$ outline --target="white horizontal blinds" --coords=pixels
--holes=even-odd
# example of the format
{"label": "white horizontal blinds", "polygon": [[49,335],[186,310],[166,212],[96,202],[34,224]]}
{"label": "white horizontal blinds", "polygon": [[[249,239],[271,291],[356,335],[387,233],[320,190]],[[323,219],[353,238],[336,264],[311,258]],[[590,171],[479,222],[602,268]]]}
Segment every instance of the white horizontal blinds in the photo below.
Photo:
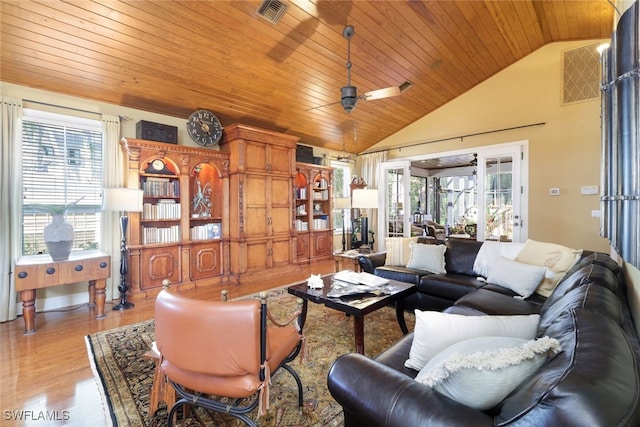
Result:
{"label": "white horizontal blinds", "polygon": [[23,121],[23,208],[24,226],[23,231],[24,241],[23,250],[25,254],[42,252],[44,248],[41,238],[43,225],[49,223],[48,214],[40,209],[34,209],[32,205],[66,205],[81,199],[75,206],[69,208],[66,213],[67,221],[74,226],[75,236],[74,249],[94,247],[99,241],[99,225],[101,209],[102,174],[102,134],[99,120],[67,118],[63,116],[39,112],[38,114],[25,114]]}

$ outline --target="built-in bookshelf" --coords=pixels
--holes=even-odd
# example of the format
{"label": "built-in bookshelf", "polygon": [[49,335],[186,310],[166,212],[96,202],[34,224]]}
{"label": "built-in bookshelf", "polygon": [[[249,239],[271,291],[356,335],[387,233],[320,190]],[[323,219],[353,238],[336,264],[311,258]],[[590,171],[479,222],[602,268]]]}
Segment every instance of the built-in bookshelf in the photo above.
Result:
{"label": "built-in bookshelf", "polygon": [[152,295],[160,289],[164,279],[169,279],[173,286],[215,284],[225,280],[225,267],[229,260],[228,234],[224,227],[228,220],[228,170],[229,154],[214,150],[126,138],[122,138],[121,146],[127,157],[127,186],[131,188],[137,187],[143,190],[143,211],[139,213],[130,212],[128,244],[129,264],[129,277],[132,294]]}
{"label": "built-in bookshelf", "polygon": [[307,263],[331,257],[333,250],[333,235],[331,185],[333,174],[333,168],[319,165],[296,163],[297,171],[295,179],[295,227],[297,235],[297,263]]}

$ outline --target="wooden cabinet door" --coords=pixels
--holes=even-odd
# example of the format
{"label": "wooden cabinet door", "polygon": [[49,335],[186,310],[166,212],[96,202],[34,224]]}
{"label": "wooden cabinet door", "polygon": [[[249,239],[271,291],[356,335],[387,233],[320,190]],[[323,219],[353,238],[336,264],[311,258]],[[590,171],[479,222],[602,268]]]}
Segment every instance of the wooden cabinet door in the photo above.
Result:
{"label": "wooden cabinet door", "polygon": [[310,242],[309,244],[310,237],[309,233],[297,233],[296,256],[296,260],[301,261],[308,260],[310,256]]}
{"label": "wooden cabinet door", "polygon": [[270,235],[289,234],[293,223],[292,218],[292,182],[290,177],[270,177],[268,183],[268,189],[270,209],[268,213],[270,228]]}
{"label": "wooden cabinet door", "polygon": [[175,245],[141,250],[141,263],[140,274],[142,278],[140,282],[142,289],[149,289],[162,286],[163,279],[169,279],[173,285],[181,282],[181,271],[179,246]]}
{"label": "wooden cabinet door", "polygon": [[318,257],[331,256],[333,252],[333,240],[331,231],[326,231],[322,232],[315,232],[311,234],[311,257],[313,258]]}
{"label": "wooden cabinet door", "polygon": [[269,172],[276,174],[292,175],[294,171],[292,161],[294,152],[291,148],[272,145],[274,146],[270,146],[268,163]]}
{"label": "wooden cabinet door", "polygon": [[245,151],[244,156],[245,172],[250,173],[264,173],[268,171],[268,155],[267,157],[268,146],[261,142],[246,141],[245,146]]}
{"label": "wooden cabinet door", "polygon": [[269,254],[271,259],[270,266],[273,267],[283,266],[292,263],[292,252],[293,254],[292,239],[288,236],[281,236],[283,237],[271,239],[270,245],[270,249]]}
{"label": "wooden cabinet door", "polygon": [[265,239],[261,239],[259,240],[251,240],[246,242],[246,270],[248,271],[263,270],[269,268],[271,264],[269,254],[270,249],[269,246],[269,242]]}
{"label": "wooden cabinet door", "polygon": [[259,175],[247,174],[245,178],[244,193],[244,233],[246,238],[265,237],[268,235],[268,211],[267,207],[268,187],[268,182],[264,175]]}
{"label": "wooden cabinet door", "polygon": [[189,257],[191,265],[190,274],[190,278],[193,280],[208,278],[218,276],[223,274],[222,242],[206,242],[208,243],[197,244],[193,244],[191,248]]}

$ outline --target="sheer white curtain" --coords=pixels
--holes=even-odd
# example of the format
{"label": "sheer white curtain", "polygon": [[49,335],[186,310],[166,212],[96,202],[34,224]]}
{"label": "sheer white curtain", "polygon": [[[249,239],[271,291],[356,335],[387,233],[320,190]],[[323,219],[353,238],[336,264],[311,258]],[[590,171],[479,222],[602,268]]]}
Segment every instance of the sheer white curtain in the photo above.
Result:
{"label": "sheer white curtain", "polygon": [[[365,154],[359,157],[361,164],[361,176],[367,184],[367,188],[372,189],[379,189],[379,178],[378,173],[379,165],[387,160],[387,152],[376,152],[378,153]],[[367,214],[369,218],[369,230],[378,230],[378,209],[369,209]],[[378,236],[374,236],[374,237],[377,242],[380,237]]]}
{"label": "sheer white curtain", "polygon": [[[123,154],[119,144],[120,136],[120,120],[118,116],[112,116],[102,115],[103,161],[103,187],[108,188],[123,187],[125,175],[125,163]],[[120,269],[120,247],[121,237],[119,219],[121,213],[108,211],[104,211],[101,223],[101,250],[111,255],[111,279],[107,282],[106,299],[113,299],[113,295],[119,295],[117,288],[120,278],[119,267]]]}
{"label": "sheer white curtain", "polygon": [[17,294],[15,288],[13,269],[14,263],[21,254],[20,236],[22,220],[20,216],[22,188],[21,171],[22,100],[8,97],[3,97],[1,101],[0,133],[0,323],[15,319],[17,315],[16,310]]}

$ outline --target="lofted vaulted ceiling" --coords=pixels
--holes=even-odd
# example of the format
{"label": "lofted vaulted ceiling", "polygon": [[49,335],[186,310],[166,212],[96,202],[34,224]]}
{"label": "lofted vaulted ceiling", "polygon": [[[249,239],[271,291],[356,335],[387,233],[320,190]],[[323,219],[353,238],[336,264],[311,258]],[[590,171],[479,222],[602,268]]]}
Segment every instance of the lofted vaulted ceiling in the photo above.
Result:
{"label": "lofted vaulted ceiling", "polygon": [[[159,1],[67,0],[17,1],[1,0],[1,77],[2,81],[183,118],[198,108],[212,109],[224,125],[239,122],[299,136],[302,143],[356,154],[422,117],[545,44],[558,41],[603,38],[611,36],[614,9],[606,0],[550,1],[515,0],[483,1],[364,1],[280,0],[289,6],[277,25],[257,16],[260,1]],[[340,106],[340,88],[347,83],[346,65],[347,43],[342,33],[346,24],[356,29],[351,41],[351,83],[361,93],[410,81],[414,85],[397,97],[359,102],[349,115]],[[315,108],[333,102],[338,104]]]}

